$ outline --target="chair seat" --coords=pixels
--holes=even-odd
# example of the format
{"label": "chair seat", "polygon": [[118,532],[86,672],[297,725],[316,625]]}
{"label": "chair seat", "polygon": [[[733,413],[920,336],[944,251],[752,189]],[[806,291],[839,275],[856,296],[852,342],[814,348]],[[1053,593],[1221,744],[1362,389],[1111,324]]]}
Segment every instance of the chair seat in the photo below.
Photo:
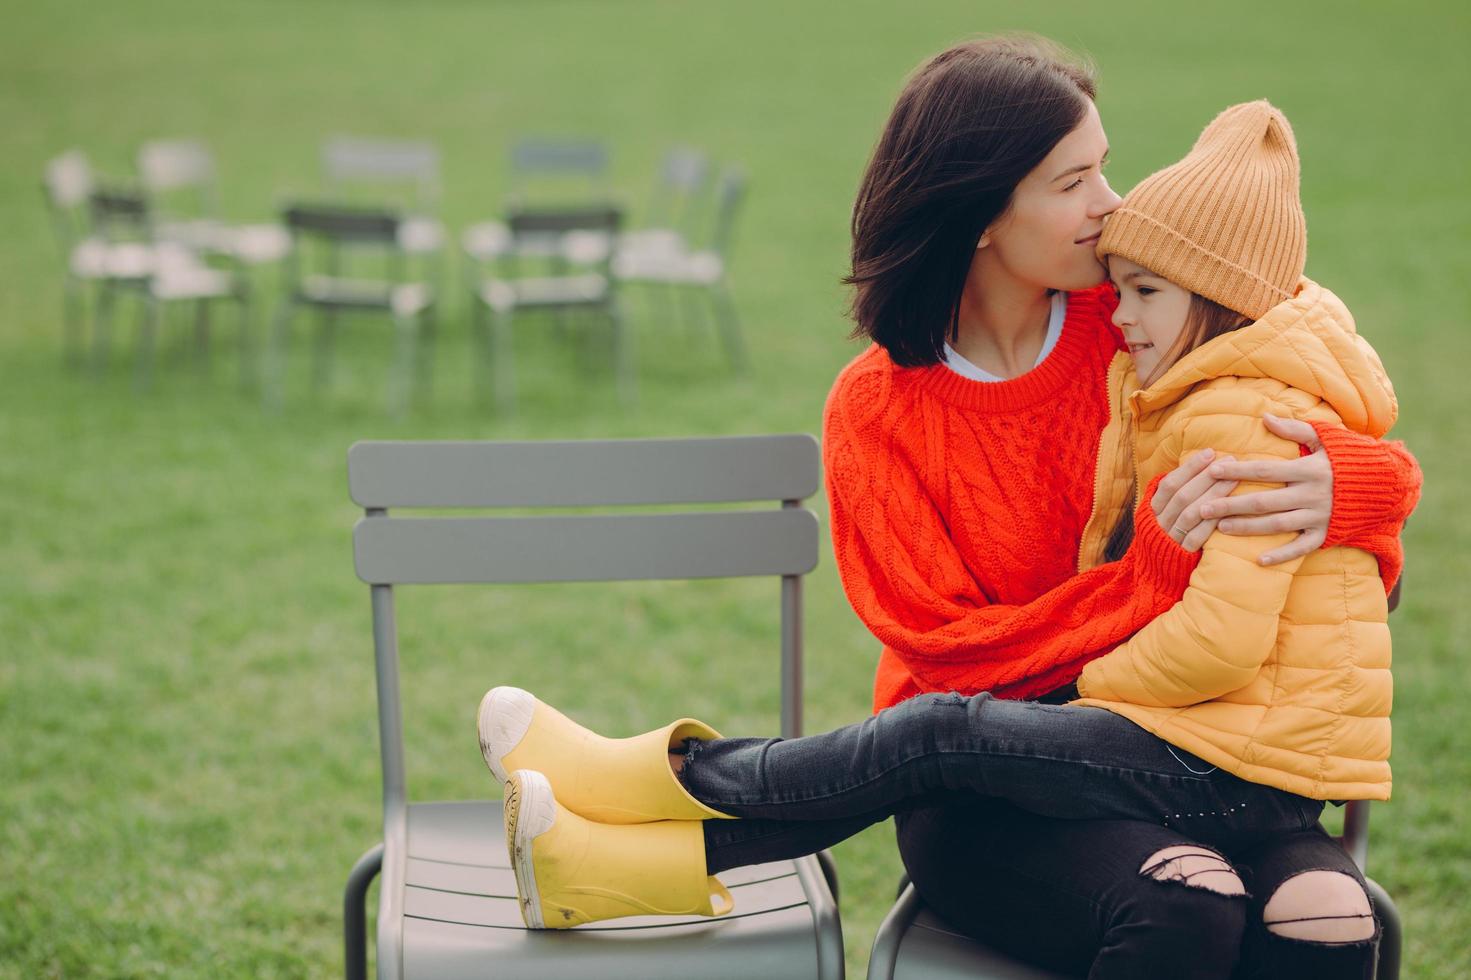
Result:
{"label": "chair seat", "polygon": [[289,252],[291,245],[290,234],[282,225],[267,223],[233,225],[211,219],[196,219],[162,223],[157,226],[156,233],[160,240],[177,243],[199,250],[233,257],[247,264],[259,264],[278,261]]}
{"label": "chair seat", "polygon": [[105,279],[142,280],[151,275],[154,263],[154,247],[144,242],[129,242],[113,243],[91,237],[77,244],[70,254],[70,267],[74,275],[86,279]]}
{"label": "chair seat", "polygon": [[410,216],[405,218],[398,224],[397,243],[403,251],[413,254],[435,253],[443,248],[447,237],[443,224],[436,219],[422,216]]}
{"label": "chair seat", "polygon": [[595,273],[581,275],[529,277],[512,280],[488,280],[481,284],[479,295],[482,301],[493,310],[503,313],[522,308],[547,307],[561,307],[602,304],[608,300],[611,285],[606,277]]}
{"label": "chair seat", "polygon": [[505,850],[501,803],[481,802],[416,804],[409,807],[407,861],[404,900],[403,961],[405,976],[444,978],[502,976],[523,978],[585,976],[609,980],[652,980],[657,977],[713,976],[749,976],[772,980],[817,975],[813,915],[792,861],[760,865],[720,875],[735,898],[735,911],[724,917],[628,917],[560,931],[532,931],[522,926],[514,878]]}
{"label": "chair seat", "polygon": [[183,248],[160,245],[154,272],[149,284],[150,293],[159,300],[187,300],[221,298],[236,295],[238,291],[236,278],[228,272],[210,267]]}
{"label": "chair seat", "polygon": [[901,941],[893,974],[894,980],[1032,980],[1067,980],[1068,976],[1023,963],[959,932],[926,907],[922,907]]}
{"label": "chair seat", "polygon": [[623,281],[658,282],[680,285],[713,285],[724,276],[723,262],[720,256],[710,251],[688,252],[668,249],[620,250],[612,264],[614,276]]}
{"label": "chair seat", "polygon": [[466,253],[479,261],[487,262],[513,253],[521,258],[562,259],[574,265],[593,265],[606,260],[612,248],[612,240],[605,232],[590,230],[576,230],[565,232],[513,236],[509,226],[502,222],[488,221],[471,225],[462,233],[461,244]]}
{"label": "chair seat", "polygon": [[362,309],[387,309],[400,316],[414,316],[425,310],[433,302],[433,294],[428,284],[415,282],[405,283],[314,275],[303,278],[299,297],[301,301],[318,305]]}

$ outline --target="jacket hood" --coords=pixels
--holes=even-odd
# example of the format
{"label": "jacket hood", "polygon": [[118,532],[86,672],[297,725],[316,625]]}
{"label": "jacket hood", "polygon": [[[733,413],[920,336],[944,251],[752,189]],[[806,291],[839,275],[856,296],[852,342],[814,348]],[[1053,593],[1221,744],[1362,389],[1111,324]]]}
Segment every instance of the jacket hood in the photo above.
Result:
{"label": "jacket hood", "polygon": [[1136,415],[1141,417],[1177,402],[1199,383],[1221,377],[1274,379],[1322,399],[1341,417],[1346,428],[1376,437],[1384,436],[1397,418],[1397,401],[1390,381],[1376,352],[1356,331],[1352,316],[1337,295],[1307,278],[1301,280],[1294,296],[1271,308],[1260,320],[1214,339],[1179,359],[1159,380],[1130,396]]}

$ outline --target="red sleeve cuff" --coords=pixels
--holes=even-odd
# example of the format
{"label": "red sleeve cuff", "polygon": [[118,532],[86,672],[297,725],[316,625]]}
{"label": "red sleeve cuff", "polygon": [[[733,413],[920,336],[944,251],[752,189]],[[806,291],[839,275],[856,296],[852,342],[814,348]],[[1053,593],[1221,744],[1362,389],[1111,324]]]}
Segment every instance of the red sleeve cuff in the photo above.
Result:
{"label": "red sleeve cuff", "polygon": [[1177,599],[1183,595],[1193,572],[1201,558],[1201,552],[1187,552],[1161,527],[1150,503],[1163,474],[1148,485],[1134,516],[1135,532],[1130,548],[1130,555],[1135,564],[1135,577],[1158,593]]}
{"label": "red sleeve cuff", "polygon": [[1314,423],[1314,429],[1329,458],[1334,478],[1332,510],[1324,547],[1347,546],[1363,547],[1367,538],[1398,532],[1419,499],[1423,476],[1413,456],[1399,442],[1386,442],[1333,425]]}

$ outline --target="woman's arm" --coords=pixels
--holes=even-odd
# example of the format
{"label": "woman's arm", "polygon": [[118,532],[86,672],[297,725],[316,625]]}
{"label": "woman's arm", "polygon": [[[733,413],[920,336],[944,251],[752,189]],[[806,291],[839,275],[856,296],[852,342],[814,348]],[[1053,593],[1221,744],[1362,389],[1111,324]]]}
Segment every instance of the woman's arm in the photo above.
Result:
{"label": "woman's arm", "polygon": [[1376,555],[1387,591],[1396,584],[1403,562],[1399,531],[1419,500],[1423,476],[1414,458],[1400,442],[1387,442],[1334,425],[1303,422],[1267,416],[1267,426],[1274,434],[1301,444],[1300,457],[1286,460],[1221,462],[1212,467],[1212,474],[1224,479],[1283,483],[1280,489],[1201,504],[1200,516],[1221,521],[1220,530],[1242,536],[1298,530],[1303,532],[1287,544],[1261,556],[1265,565],[1308,554],[1319,547],[1352,546]]}
{"label": "woman's arm", "polygon": [[[1184,590],[1199,556],[1185,550],[1161,530],[1150,503],[1153,486],[1136,516],[1136,537],[1124,559],[1088,570],[1026,604],[996,604],[986,596],[961,557],[944,522],[915,473],[904,465],[889,465],[881,476],[867,469],[862,454],[844,451],[842,434],[829,430],[824,442],[834,546],[843,586],[852,606],[871,632],[902,659],[908,672],[926,689],[971,693],[1022,684],[1010,696],[1033,695],[1070,680],[1085,659],[1109,649],[1170,607]],[[1203,460],[1184,471],[1192,475],[1204,469]]]}
{"label": "woman's arm", "polygon": [[[1294,573],[1304,560],[1301,556],[1271,565],[1262,564],[1262,555],[1291,541],[1291,534],[1236,536],[1220,533],[1210,536],[1181,600],[1119,647],[1086,665],[1077,683],[1081,696],[1155,706],[1184,706],[1215,698],[1250,683],[1276,643],[1279,619]],[[1240,439],[1232,448],[1237,459],[1244,462],[1291,460],[1298,456],[1298,444],[1270,433],[1257,418],[1240,418]],[[1198,449],[1186,424],[1183,451]],[[1237,492],[1264,491],[1261,485],[1243,484]]]}

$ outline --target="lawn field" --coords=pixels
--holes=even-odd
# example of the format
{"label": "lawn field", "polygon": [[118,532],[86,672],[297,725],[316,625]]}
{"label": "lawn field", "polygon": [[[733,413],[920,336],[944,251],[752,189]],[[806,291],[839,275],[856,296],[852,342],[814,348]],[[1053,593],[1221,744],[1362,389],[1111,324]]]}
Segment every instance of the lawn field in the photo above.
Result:
{"label": "lawn field", "polygon": [[[672,1],[104,3],[0,3],[0,627],[0,977],[296,977],[340,974],[340,894],[347,868],[379,835],[377,736],[367,589],[353,577],[345,457],[358,438],[524,439],[818,431],[828,384],[859,348],[847,338],[843,293],[849,209],[866,156],[906,72],[951,41],[983,31],[1032,29],[1088,53],[1100,66],[1100,109],[1113,146],[1110,176],[1118,190],[1185,153],[1199,130],[1225,104],[1267,96],[1290,116],[1302,151],[1312,276],[1341,294],[1384,359],[1401,397],[1398,428],[1426,472],[1425,498],[1408,528],[1404,601],[1396,616],[1395,799],[1374,809],[1368,870],[1396,897],[1407,927],[1406,978],[1471,977],[1471,717],[1464,646],[1471,637],[1471,523],[1454,502],[1468,468],[1467,374],[1471,367],[1471,133],[1465,125],[1471,14],[1463,3],[1236,3],[1218,14],[1180,4],[1056,2],[1025,9],[1001,2],[681,4]],[[451,276],[430,401],[395,421],[382,408],[391,334],[372,317],[348,324],[330,392],[308,395],[306,330],[297,331],[283,409],[271,415],[236,384],[231,317],[222,316],[210,367],[189,362],[185,319],[166,324],[153,391],[131,387],[132,310],[122,307],[110,365],[98,378],[66,366],[62,354],[61,257],[38,189],[45,160],[75,145],[107,173],[126,175],[140,140],[179,135],[207,139],[219,159],[223,213],[255,221],[317,186],[317,144],[333,132],[433,139],[444,155],[444,217],[453,230],[496,213],[506,187],[506,148],[520,134],[590,134],[613,148],[613,181],[637,216],[663,150],[692,143],[751,175],[731,268],[753,362],[747,375],[730,373],[711,330],[670,321],[632,294],[640,399],[625,406],[595,357],[587,367],[532,323],[519,336],[520,412],[501,419],[473,398],[467,306]],[[766,581],[403,591],[400,603],[411,797],[421,800],[498,796],[470,733],[479,693],[497,682],[527,686],[609,734],[629,734],[686,713],[733,734],[776,729],[777,593]],[[820,731],[866,713],[878,646],[847,607],[827,543],[807,589],[808,727]],[[900,871],[889,823],[837,847],[849,973],[859,977]],[[256,281],[262,326],[275,283],[269,271]]]}

